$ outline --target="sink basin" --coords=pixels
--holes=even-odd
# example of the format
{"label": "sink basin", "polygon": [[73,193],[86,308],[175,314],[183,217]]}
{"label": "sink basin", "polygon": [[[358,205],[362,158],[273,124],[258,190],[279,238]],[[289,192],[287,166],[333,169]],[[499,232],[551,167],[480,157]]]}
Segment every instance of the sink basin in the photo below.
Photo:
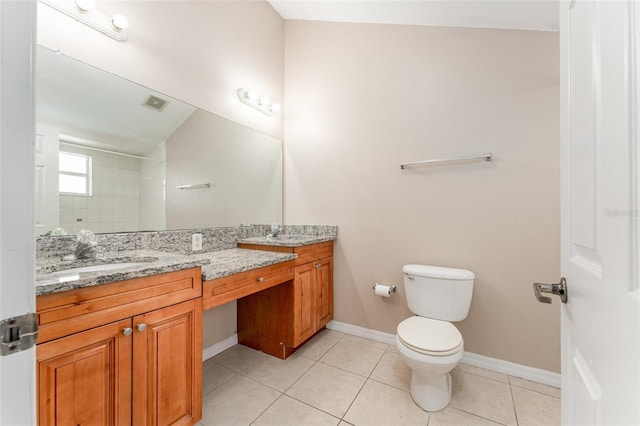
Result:
{"label": "sink basin", "polygon": [[132,267],[141,266],[146,264],[146,262],[126,262],[124,263],[115,263],[95,265],[78,267],[56,271],[45,274],[45,275],[50,276],[57,276],[90,272],[100,272],[118,269],[122,269]]}
{"label": "sink basin", "polygon": [[70,276],[75,274],[95,272],[102,272],[142,266],[158,260],[158,257],[122,257],[118,258],[101,258],[75,261],[71,262],[63,262],[56,264],[41,267],[36,271],[38,275],[45,277],[59,277]]}

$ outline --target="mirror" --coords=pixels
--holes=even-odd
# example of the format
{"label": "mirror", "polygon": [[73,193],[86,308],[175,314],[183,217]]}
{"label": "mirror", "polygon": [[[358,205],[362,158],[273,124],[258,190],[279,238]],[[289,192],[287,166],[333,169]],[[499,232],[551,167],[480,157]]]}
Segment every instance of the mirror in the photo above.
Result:
{"label": "mirror", "polygon": [[36,75],[36,235],[43,235],[60,226],[70,235],[87,228],[97,233],[227,226],[236,226],[242,223],[282,223],[282,141],[218,116],[46,48],[38,45]]}

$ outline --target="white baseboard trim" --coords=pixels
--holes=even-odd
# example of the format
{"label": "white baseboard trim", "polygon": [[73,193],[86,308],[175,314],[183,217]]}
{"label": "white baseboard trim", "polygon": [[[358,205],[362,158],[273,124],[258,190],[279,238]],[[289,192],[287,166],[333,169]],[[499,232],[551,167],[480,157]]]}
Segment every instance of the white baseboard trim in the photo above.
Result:
{"label": "white baseboard trim", "polygon": [[203,349],[203,361],[211,358],[229,348],[237,344],[238,342],[238,336],[234,333],[233,335],[213,345]]}
{"label": "white baseboard trim", "polygon": [[465,351],[461,362],[466,364],[525,379],[559,388],[561,387],[561,375],[557,373],[511,362]]}
{"label": "white baseboard trim", "polygon": [[345,323],[332,320],[326,326],[326,328],[337,331],[352,335],[369,339],[391,345],[395,345],[395,334],[392,334]]}
{"label": "white baseboard trim", "polygon": [[[465,351],[461,362],[474,366],[509,375],[560,388],[561,380],[561,374],[511,362]],[[391,345],[395,345],[395,335],[379,331],[353,325],[337,321],[331,321],[325,326],[329,329],[369,339]]]}

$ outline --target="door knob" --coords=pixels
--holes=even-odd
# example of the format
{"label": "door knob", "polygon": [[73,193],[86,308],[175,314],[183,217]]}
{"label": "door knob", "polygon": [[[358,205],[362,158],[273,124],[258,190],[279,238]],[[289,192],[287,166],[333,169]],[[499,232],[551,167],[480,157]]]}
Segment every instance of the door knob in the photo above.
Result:
{"label": "door knob", "polygon": [[546,303],[550,304],[552,301],[551,297],[543,296],[542,293],[548,293],[560,296],[562,303],[567,303],[568,292],[566,280],[563,276],[558,284],[533,283],[533,287],[535,295],[538,301],[542,303]]}
{"label": "door knob", "polygon": [[123,329],[123,333],[126,337],[127,336],[131,335],[133,331],[132,328],[131,328],[128,327]]}
{"label": "door knob", "polygon": [[141,323],[136,326],[138,332],[141,332],[145,330],[146,328],[146,324],[142,323]]}

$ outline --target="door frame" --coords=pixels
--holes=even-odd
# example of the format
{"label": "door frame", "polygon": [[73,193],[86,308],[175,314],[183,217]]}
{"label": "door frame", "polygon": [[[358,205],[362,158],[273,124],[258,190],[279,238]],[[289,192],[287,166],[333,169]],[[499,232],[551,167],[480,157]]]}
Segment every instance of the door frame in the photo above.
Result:
{"label": "door frame", "polygon": [[[35,167],[34,146],[34,85],[33,58],[36,42],[36,0],[1,0],[0,5],[0,320],[35,311],[35,285],[34,184]],[[0,357],[0,425],[36,425],[36,397],[35,346],[27,350]]]}

